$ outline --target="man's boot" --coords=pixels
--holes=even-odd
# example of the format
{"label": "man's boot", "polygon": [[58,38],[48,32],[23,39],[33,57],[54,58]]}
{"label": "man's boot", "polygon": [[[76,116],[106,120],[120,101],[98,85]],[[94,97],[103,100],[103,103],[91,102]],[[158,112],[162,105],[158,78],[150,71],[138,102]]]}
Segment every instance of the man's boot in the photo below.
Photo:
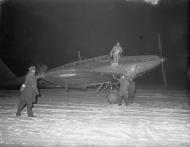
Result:
{"label": "man's boot", "polygon": [[29,117],[38,117],[35,115],[33,115],[32,108],[32,104],[28,104],[27,107],[28,118]]}
{"label": "man's boot", "polygon": [[35,115],[28,115],[28,117],[38,117]]}
{"label": "man's boot", "polygon": [[33,114],[32,110],[30,111],[28,111],[28,117],[37,117],[37,116]]}

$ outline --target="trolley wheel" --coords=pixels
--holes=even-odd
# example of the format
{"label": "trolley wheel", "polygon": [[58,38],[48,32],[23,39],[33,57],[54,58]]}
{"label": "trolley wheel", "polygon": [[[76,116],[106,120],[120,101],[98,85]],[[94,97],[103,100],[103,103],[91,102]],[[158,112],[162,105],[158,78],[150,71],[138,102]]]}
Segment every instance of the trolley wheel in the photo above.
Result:
{"label": "trolley wheel", "polygon": [[111,104],[117,104],[119,102],[120,96],[118,92],[116,91],[109,91],[106,98],[107,98],[107,101]]}

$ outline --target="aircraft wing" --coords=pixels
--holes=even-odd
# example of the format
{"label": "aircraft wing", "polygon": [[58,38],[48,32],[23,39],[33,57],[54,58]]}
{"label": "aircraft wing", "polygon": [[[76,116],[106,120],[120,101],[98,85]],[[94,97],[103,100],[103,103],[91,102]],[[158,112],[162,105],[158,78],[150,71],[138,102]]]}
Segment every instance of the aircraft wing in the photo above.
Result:
{"label": "aircraft wing", "polygon": [[45,75],[44,80],[55,84],[55,85],[59,85],[64,87],[79,88],[90,86],[100,85],[103,83],[105,83],[113,80],[113,75],[118,76],[119,76],[123,75],[127,73],[129,77],[134,79],[138,75],[142,74],[159,65],[161,61],[160,62],[160,57],[154,55],[138,56],[134,56],[122,57],[120,60],[118,65],[112,64],[111,64],[109,56],[105,55],[107,56],[104,56],[82,60],[78,62],[77,61],[52,69],[46,72]]}

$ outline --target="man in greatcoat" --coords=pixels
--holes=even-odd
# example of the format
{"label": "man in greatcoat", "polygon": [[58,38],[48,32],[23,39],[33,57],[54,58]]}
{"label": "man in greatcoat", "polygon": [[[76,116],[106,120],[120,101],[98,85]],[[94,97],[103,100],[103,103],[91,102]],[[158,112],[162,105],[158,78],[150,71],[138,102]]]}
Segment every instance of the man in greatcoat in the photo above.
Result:
{"label": "man in greatcoat", "polygon": [[36,100],[36,97],[39,96],[39,91],[37,87],[37,79],[41,77],[40,76],[36,76],[35,74],[36,70],[35,66],[31,66],[30,68],[29,66],[29,70],[25,77],[25,82],[22,86],[21,95],[21,97],[18,104],[17,109],[16,116],[20,116],[21,115],[21,111],[23,110],[26,105],[27,107],[27,111],[28,117],[37,117],[34,115],[33,114],[32,110],[33,104]]}

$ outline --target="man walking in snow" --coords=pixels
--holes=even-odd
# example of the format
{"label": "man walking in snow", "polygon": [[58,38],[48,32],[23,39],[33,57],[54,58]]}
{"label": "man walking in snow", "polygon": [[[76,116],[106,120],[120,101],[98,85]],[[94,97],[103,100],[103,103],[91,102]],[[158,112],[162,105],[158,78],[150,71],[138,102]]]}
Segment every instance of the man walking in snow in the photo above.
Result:
{"label": "man walking in snow", "polygon": [[28,117],[37,117],[34,115],[33,114],[32,110],[33,104],[36,100],[36,97],[39,96],[39,91],[37,87],[37,79],[41,77],[42,76],[36,76],[35,74],[36,70],[35,66],[31,66],[30,68],[29,66],[29,70],[25,77],[25,82],[26,83],[22,84],[21,90],[20,88],[21,93],[21,97],[18,104],[17,109],[16,116],[20,116],[21,114],[21,112],[26,105],[27,105],[27,111]]}

